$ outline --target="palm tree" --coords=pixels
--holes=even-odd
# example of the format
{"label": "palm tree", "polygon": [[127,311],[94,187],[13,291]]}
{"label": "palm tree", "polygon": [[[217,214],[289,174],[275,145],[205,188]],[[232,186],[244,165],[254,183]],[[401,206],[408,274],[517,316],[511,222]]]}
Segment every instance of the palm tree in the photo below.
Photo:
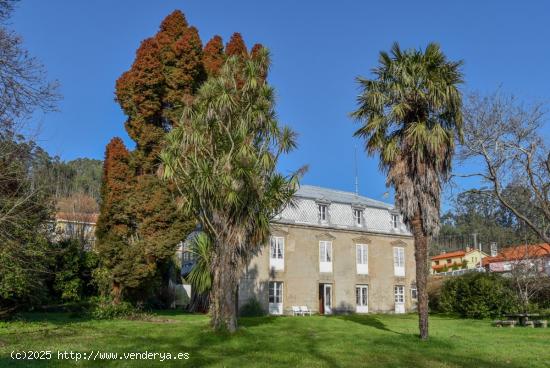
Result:
{"label": "palm tree", "polygon": [[193,237],[190,243],[190,250],[195,260],[193,267],[190,272],[186,277],[186,281],[192,286],[191,311],[204,311],[209,302],[208,296],[211,290],[212,282],[211,266],[212,250],[212,243],[205,232],[200,232]]}
{"label": "palm tree", "polygon": [[360,107],[351,115],[363,124],[354,134],[365,139],[365,148],[369,155],[379,153],[380,167],[387,175],[386,184],[395,188],[396,205],[414,235],[420,337],[424,340],[428,338],[428,300],[426,287],[428,271],[428,239],[439,231],[440,194],[442,183],[448,179],[455,147],[455,140],[462,138],[461,94],[457,86],[463,82],[460,69],[462,62],[449,61],[436,43],[430,43],[425,50],[402,50],[396,42],[389,53],[381,51],[378,66],[372,70],[374,79],[357,78],[362,90],[357,100]]}
{"label": "palm tree", "polygon": [[239,278],[248,259],[258,252],[267,241],[270,233],[270,221],[292,198],[297,187],[299,172],[287,177],[276,172],[276,165],[280,155],[290,151],[296,146],[295,135],[289,128],[279,126],[274,110],[274,92],[265,79],[269,65],[269,55],[266,49],[262,48],[250,57],[231,57],[226,61],[219,74],[211,77],[201,86],[192,103],[184,108],[182,120],[167,136],[167,144],[161,155],[164,177],[173,182],[181,195],[180,202],[182,210],[197,220],[212,243],[210,309],[213,327],[218,330],[236,331],[237,326],[236,294]]}

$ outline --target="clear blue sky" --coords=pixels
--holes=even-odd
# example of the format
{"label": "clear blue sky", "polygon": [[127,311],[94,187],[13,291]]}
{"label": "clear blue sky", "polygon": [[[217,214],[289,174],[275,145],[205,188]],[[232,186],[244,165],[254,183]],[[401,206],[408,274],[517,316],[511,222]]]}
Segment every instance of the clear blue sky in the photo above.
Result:
{"label": "clear blue sky", "polygon": [[163,18],[175,9],[182,9],[189,23],[197,27],[204,44],[213,34],[220,34],[226,42],[233,31],[241,32],[249,46],[259,41],[271,50],[273,59],[270,81],[277,90],[278,100],[277,110],[281,121],[292,126],[299,134],[299,149],[279,163],[281,170],[287,172],[304,164],[311,165],[303,183],[353,191],[354,185],[354,146],[358,145],[359,178],[361,194],[380,199],[385,191],[384,176],[379,172],[376,158],[367,158],[361,149],[361,142],[352,138],[356,125],[347,116],[354,108],[358,90],[354,77],[367,74],[377,63],[378,51],[388,49],[395,40],[405,48],[423,47],[430,41],[439,42],[450,59],[464,59],[465,89],[488,92],[498,88],[526,100],[550,100],[550,5],[542,1],[334,1],[209,1],[205,0],[121,1],[22,0],[12,20],[12,27],[23,36],[26,47],[46,65],[50,77],[60,80],[63,97],[59,112],[40,117],[40,143],[51,154],[67,160],[79,157],[103,158],[105,144],[114,136],[120,136],[132,147],[123,127],[125,118],[113,98],[114,84],[119,75],[129,67],[141,40],[154,34]]}

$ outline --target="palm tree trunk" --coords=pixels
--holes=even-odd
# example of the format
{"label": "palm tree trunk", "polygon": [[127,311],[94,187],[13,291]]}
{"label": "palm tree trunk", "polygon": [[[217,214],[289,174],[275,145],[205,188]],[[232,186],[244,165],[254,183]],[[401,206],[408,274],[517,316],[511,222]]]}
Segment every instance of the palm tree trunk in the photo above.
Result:
{"label": "palm tree trunk", "polygon": [[237,330],[237,321],[236,294],[238,282],[237,276],[238,274],[238,266],[233,262],[232,251],[230,245],[222,241],[216,240],[217,244],[216,243],[212,265],[213,275],[210,310],[211,314],[211,324],[214,329],[220,331],[224,330],[232,333]]}
{"label": "palm tree trunk", "polygon": [[428,271],[427,267],[428,257],[428,238],[425,233],[422,226],[422,220],[420,214],[417,214],[411,222],[411,226],[414,238],[415,244],[416,279],[416,283],[418,295],[417,306],[419,321],[420,338],[423,340],[427,340],[429,336],[428,319],[428,302],[427,283]]}

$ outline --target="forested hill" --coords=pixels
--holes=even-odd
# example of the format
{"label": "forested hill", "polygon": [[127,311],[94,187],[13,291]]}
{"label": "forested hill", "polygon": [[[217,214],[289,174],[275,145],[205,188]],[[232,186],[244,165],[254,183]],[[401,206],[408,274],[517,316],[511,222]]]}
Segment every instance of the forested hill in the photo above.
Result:
{"label": "forested hill", "polygon": [[98,206],[100,199],[101,178],[103,171],[103,161],[86,158],[80,158],[69,161],[63,161],[58,157],[52,157],[37,146],[34,156],[34,183],[39,186],[46,189],[49,195],[56,199],[57,204],[61,200],[77,196],[85,196],[92,199]]}
{"label": "forested hill", "polygon": [[75,193],[83,193],[88,195],[98,201],[100,198],[100,191],[102,172],[102,161],[100,160],[85,158],[79,158],[74,160],[62,163],[61,164],[60,180],[64,180],[65,185],[60,186],[61,193],[58,193],[62,196],[69,196]]}

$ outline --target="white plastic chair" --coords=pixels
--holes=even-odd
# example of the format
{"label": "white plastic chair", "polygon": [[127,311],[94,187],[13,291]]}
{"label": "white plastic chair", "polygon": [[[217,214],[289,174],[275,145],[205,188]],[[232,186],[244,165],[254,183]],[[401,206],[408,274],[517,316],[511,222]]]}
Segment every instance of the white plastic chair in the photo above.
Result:
{"label": "white plastic chair", "polygon": [[311,316],[312,313],[311,312],[308,308],[307,306],[300,306],[300,309],[299,309],[301,313],[305,316],[307,314]]}
{"label": "white plastic chair", "polygon": [[299,307],[297,306],[292,306],[292,311],[294,316],[300,315],[304,315],[303,314]]}

